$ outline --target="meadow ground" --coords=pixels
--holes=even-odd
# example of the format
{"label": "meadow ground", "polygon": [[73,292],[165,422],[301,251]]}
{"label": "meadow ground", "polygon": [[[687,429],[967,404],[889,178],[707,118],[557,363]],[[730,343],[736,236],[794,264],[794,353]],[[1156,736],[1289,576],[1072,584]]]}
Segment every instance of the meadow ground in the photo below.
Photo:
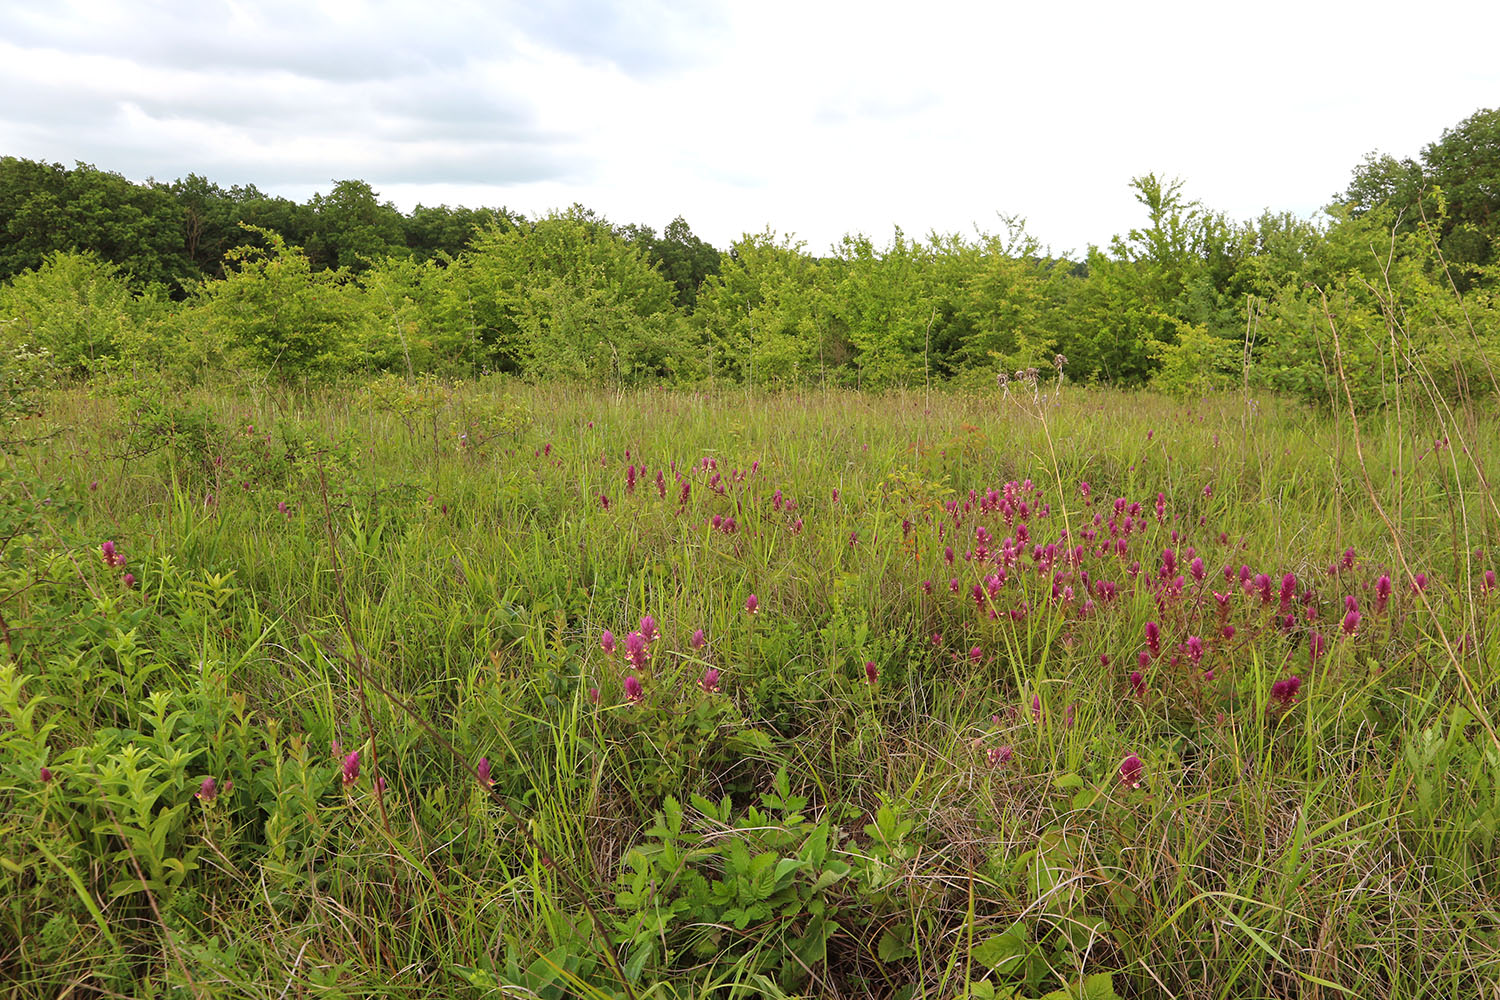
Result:
{"label": "meadow ground", "polygon": [[1493,485],[1500,440],[1489,415],[1427,404],[1360,420],[1241,394],[1194,401],[1066,387],[1050,396],[648,391],[615,394],[487,381],[464,386],[386,381],[356,391],[62,392],[9,432],[0,488],[0,660],[0,978],[8,995],[338,997],[1477,997],[1500,991],[1500,744],[1490,712],[1500,680],[1500,514]]}

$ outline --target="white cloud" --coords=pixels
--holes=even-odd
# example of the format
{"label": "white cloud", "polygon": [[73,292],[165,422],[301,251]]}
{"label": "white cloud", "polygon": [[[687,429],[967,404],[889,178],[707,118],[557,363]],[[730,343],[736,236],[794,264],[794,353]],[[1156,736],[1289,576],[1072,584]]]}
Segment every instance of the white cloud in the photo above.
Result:
{"label": "white cloud", "polygon": [[1500,104],[1500,65],[1489,55],[1500,8],[1477,1],[1446,6],[1433,45],[1413,35],[1408,5],[1271,1],[1249,9],[1186,2],[1037,4],[764,2],[755,4],[573,0],[559,4],[243,3],[0,3],[0,153],[69,162],[77,158],[139,178],[200,174],[303,198],[337,178],[360,177],[397,203],[502,204],[531,214],[580,201],[614,219],[662,226],[678,213],[720,247],[745,230],[796,231],[818,252],[855,229],[885,240],[896,223],[909,233],[998,228],[997,211],[1027,216],[1033,233],[1058,250],[1079,250],[1140,222],[1127,181],[1146,171],[1186,178],[1188,195],[1239,218],[1269,207],[1311,214],[1343,186],[1364,153],[1376,148],[1407,156],[1480,107]]}

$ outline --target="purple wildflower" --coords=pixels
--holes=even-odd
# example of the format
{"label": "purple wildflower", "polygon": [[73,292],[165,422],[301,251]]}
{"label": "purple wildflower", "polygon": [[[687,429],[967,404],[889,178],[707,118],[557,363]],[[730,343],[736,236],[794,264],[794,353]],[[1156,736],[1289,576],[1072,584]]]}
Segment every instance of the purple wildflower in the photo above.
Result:
{"label": "purple wildflower", "polygon": [[1284,710],[1288,708],[1298,693],[1302,682],[1300,677],[1293,675],[1287,678],[1274,682],[1271,691],[1271,698]]}
{"label": "purple wildflower", "polygon": [[1131,754],[1124,759],[1118,768],[1119,780],[1124,786],[1131,789],[1138,788],[1142,784],[1144,772],[1144,765],[1141,759],[1135,754]]}
{"label": "purple wildflower", "polygon": [[649,661],[650,655],[647,642],[643,634],[637,631],[629,634],[626,639],[626,655],[634,669],[643,671]]}
{"label": "purple wildflower", "polygon": [[479,761],[476,768],[476,772],[478,780],[482,787],[486,789],[493,787],[493,783],[490,760],[486,757],[482,757]]}
{"label": "purple wildflower", "polygon": [[719,681],[720,673],[718,669],[710,667],[704,673],[700,681],[700,686],[704,692],[709,694],[716,693],[719,689]]}
{"label": "purple wildflower", "polygon": [[358,750],[354,750],[344,757],[342,763],[342,781],[345,786],[351,785],[357,781],[360,773],[360,755]]}
{"label": "purple wildflower", "polygon": [[218,787],[214,778],[210,776],[204,778],[195,797],[206,805],[214,802],[221,792],[226,794],[232,790],[233,781],[226,781],[222,789]]}
{"label": "purple wildflower", "polygon": [[1359,627],[1361,619],[1361,615],[1359,611],[1350,609],[1343,618],[1342,627],[1345,634],[1351,637],[1355,635]]}
{"label": "purple wildflower", "polygon": [[1314,631],[1309,634],[1309,656],[1311,664],[1315,664],[1326,648],[1326,640],[1320,632]]}
{"label": "purple wildflower", "polygon": [[626,676],[624,683],[624,688],[627,698],[632,702],[639,702],[643,700],[644,694],[642,684],[636,675],[632,674]]}

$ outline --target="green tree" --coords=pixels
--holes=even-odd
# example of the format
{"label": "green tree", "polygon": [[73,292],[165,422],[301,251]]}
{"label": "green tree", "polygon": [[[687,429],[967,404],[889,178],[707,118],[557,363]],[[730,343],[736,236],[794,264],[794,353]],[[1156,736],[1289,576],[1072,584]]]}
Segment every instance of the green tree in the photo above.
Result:
{"label": "green tree", "polygon": [[1497,244],[1500,240],[1500,109],[1481,109],[1451,128],[1445,129],[1439,138],[1422,149],[1419,161],[1372,153],[1355,170],[1348,187],[1335,198],[1336,203],[1347,207],[1352,217],[1359,217],[1385,206],[1393,212],[1393,229],[1401,233],[1416,232],[1425,223],[1460,289],[1467,291],[1480,276],[1481,268],[1497,260]]}
{"label": "green tree", "polygon": [[167,188],[153,184],[134,184],[121,176],[80,163],[71,169],[4,156],[0,164],[0,280],[40,266],[46,256],[55,251],[86,251],[120,266],[138,289],[154,284],[177,289],[196,275],[185,250],[183,212]]}
{"label": "green tree", "polygon": [[[542,377],[561,377],[596,382],[635,382],[646,378],[686,376],[692,365],[679,335],[679,318],[673,306],[671,285],[656,271],[638,247],[628,244],[603,218],[577,205],[567,212],[551,214],[522,227],[491,226],[479,232],[468,251],[450,267],[456,282],[447,294],[466,298],[468,323],[486,366]],[[462,318],[456,309],[448,315]]]}
{"label": "green tree", "polygon": [[210,346],[190,353],[211,358],[221,353],[232,363],[243,363],[281,378],[326,378],[347,370],[372,368],[385,359],[361,357],[357,349],[359,331],[368,328],[367,301],[343,271],[316,271],[305,253],[274,232],[263,230],[256,234],[270,247],[243,246],[227,252],[228,272],[225,279],[203,283],[192,304],[192,328]]}
{"label": "green tree", "polygon": [[154,297],[137,298],[123,269],[91,252],[57,251],[48,254],[40,267],[22,272],[0,288],[0,344],[8,350],[26,346],[47,350],[53,364],[63,373],[79,376],[98,369],[100,363],[119,356],[122,348],[139,337],[144,327],[162,311],[162,303]]}
{"label": "green tree", "polygon": [[632,225],[622,228],[622,236],[629,242],[640,247],[646,256],[673,285],[675,303],[689,314],[695,308],[698,290],[707,277],[720,271],[721,255],[718,250],[695,235],[686,221],[679,215],[666,228],[660,238],[651,227]]}
{"label": "green tree", "polygon": [[495,226],[503,230],[515,228],[524,222],[523,218],[505,209],[450,207],[446,205],[426,206],[419,204],[403,221],[404,242],[413,259],[420,261],[456,258],[466,249],[478,231],[484,227]]}
{"label": "green tree", "polygon": [[846,236],[837,249],[837,278],[833,294],[837,310],[847,326],[849,340],[855,347],[860,386],[871,388],[924,383],[928,369],[929,335],[936,316],[937,303],[929,282],[931,261],[927,247],[907,239],[898,227],[889,246],[878,253],[867,236]]}
{"label": "green tree", "polygon": [[316,218],[316,231],[307,243],[308,256],[319,265],[332,269],[342,268],[356,274],[376,261],[389,256],[408,255],[402,214],[390,202],[379,202],[378,196],[368,183],[358,180],[342,180],[327,195],[315,194],[308,204]]}
{"label": "green tree", "polygon": [[826,270],[804,252],[804,244],[768,229],[758,234],[746,234],[733,244],[718,273],[710,275],[699,290],[693,319],[709,358],[709,368],[717,377],[758,384],[789,384],[827,376],[853,357],[852,345],[830,335],[830,312]]}

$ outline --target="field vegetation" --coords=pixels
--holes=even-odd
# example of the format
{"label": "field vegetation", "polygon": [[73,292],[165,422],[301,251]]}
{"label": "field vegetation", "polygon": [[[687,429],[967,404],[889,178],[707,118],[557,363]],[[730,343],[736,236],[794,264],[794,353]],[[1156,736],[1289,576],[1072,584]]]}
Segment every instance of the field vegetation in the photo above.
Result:
{"label": "field vegetation", "polygon": [[3,618],[4,968],[14,995],[484,996],[1477,996],[1496,985],[1500,756],[1492,719],[1500,645],[1491,411],[1411,405],[1400,420],[1353,421],[1252,393],[1193,400],[1074,387],[1054,375],[1046,385],[966,394],[642,390],[611,394],[494,379],[337,393],[281,389],[176,396],[115,383],[50,394],[42,417],[16,423],[6,470]]}
{"label": "field vegetation", "polygon": [[202,181],[139,185],[100,172],[0,160],[0,984],[9,996],[728,998],[1466,998],[1500,991],[1500,594],[1499,271],[1495,205],[1497,111],[1448,129],[1416,162],[1371,157],[1322,223],[1278,215],[1232,224],[1151,175],[1134,181],[1148,222],[1078,261],[1050,256],[1024,234],[846,239],[824,258],[769,232],[717,253],[676,222],[661,236],[576,209],[538,219],[443,209],[401,215],[349,183],[303,207]]}

